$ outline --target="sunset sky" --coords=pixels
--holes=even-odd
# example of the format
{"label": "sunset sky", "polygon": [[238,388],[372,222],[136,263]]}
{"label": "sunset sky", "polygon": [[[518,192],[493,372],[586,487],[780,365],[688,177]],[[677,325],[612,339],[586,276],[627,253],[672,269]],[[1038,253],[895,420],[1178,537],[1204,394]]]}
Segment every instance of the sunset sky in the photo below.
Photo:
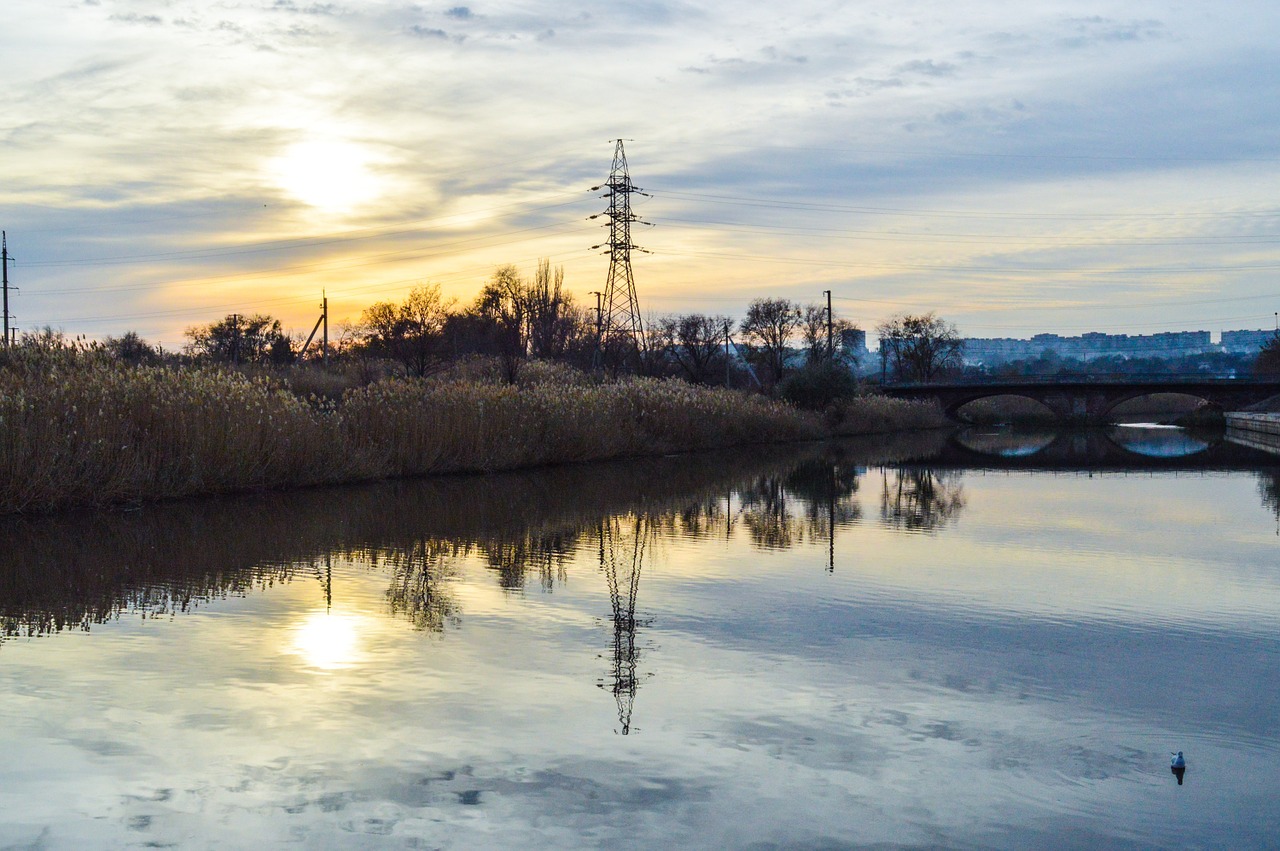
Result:
{"label": "sunset sky", "polygon": [[837,312],[868,329],[894,312],[935,310],[969,336],[1270,328],[1280,307],[1280,97],[1280,15],[1272,2],[931,2],[542,2],[408,3],[154,0],[9,1],[0,35],[1,226],[8,234],[12,311],[21,330],[47,325],[94,339],[131,330],[176,349],[185,328],[233,313],[270,312],[295,331],[308,332],[327,289],[334,326],[376,300],[397,299],[426,281],[466,303],[497,265],[511,263],[530,275],[540,257],[565,268],[565,285],[584,303],[603,285],[609,259],[597,252],[603,200],[589,190],[608,176],[614,138],[625,137],[633,180],[651,194],[636,209],[652,224],[635,235],[650,252],[633,258],[640,301],[647,315],[697,311],[737,316],[759,295],[815,302],[832,289]]}

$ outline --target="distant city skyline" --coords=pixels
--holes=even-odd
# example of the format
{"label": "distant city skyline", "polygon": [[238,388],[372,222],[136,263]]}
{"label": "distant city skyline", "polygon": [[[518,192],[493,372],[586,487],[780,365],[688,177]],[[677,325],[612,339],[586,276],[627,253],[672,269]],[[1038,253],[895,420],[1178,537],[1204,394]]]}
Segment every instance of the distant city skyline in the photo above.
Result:
{"label": "distant city skyline", "polygon": [[994,365],[1016,360],[1033,360],[1050,351],[1063,358],[1089,359],[1108,356],[1128,358],[1174,358],[1214,352],[1249,355],[1256,355],[1264,344],[1280,333],[1274,330],[1237,329],[1221,331],[1216,336],[1206,330],[1163,332],[1135,335],[1094,332],[1071,336],[1043,333],[1026,338],[988,338],[972,337],[964,338],[963,358],[966,363]]}
{"label": "distant city skyline", "polygon": [[832,289],[836,312],[870,332],[892,313],[936,311],[968,338],[1269,328],[1280,301],[1274,282],[1280,269],[1280,105],[1272,95],[1280,64],[1278,15],[1260,0],[1213,6],[1128,2],[950,5],[914,0],[895,5],[721,2],[432,4],[87,0],[61,5],[15,0],[0,36],[0,67],[7,81],[0,130],[5,170],[0,225],[8,233],[15,325],[99,338],[132,330],[174,349],[186,328],[236,313],[268,312],[305,334],[326,291],[335,328],[376,300],[400,300],[413,286],[438,282],[447,295],[467,303],[496,266],[511,263],[530,276],[541,257],[565,269],[565,286],[585,305],[604,280],[597,185],[608,175],[614,137],[625,137],[634,182],[650,193],[636,210],[657,227],[639,230],[635,268],[641,308],[649,316],[697,311],[741,318],[753,297],[777,297],[817,304]]}

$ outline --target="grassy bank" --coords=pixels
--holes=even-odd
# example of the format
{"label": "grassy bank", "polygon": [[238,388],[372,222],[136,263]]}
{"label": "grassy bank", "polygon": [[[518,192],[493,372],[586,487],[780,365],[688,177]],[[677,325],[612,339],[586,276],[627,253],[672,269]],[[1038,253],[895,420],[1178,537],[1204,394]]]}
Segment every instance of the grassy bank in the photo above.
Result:
{"label": "grassy bank", "polygon": [[13,358],[0,369],[0,512],[45,511],[72,507],[451,472],[507,470],[533,466],[937,426],[943,421],[933,407],[876,397],[857,398],[823,415],[800,411],[764,397],[715,388],[698,388],[676,380],[631,379],[608,383],[552,376],[517,387],[483,380],[385,380],[346,390],[337,401],[300,396],[275,379],[204,368],[128,367],[87,356]]}

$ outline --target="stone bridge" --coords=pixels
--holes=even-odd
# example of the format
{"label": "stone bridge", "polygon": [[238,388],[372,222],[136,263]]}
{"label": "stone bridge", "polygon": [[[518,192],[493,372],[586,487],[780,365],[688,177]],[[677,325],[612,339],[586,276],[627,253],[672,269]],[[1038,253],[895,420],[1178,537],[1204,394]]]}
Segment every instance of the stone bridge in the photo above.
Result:
{"label": "stone bridge", "polygon": [[890,384],[883,387],[884,394],[899,398],[938,401],[949,418],[958,419],[959,408],[973,401],[998,396],[1020,396],[1038,401],[1064,420],[1103,422],[1108,420],[1113,409],[1121,403],[1153,394],[1176,393],[1199,398],[1225,411],[1238,411],[1280,393],[1280,380],[1179,378],[1145,379],[1141,378],[1076,376],[989,382],[939,382],[923,384]]}

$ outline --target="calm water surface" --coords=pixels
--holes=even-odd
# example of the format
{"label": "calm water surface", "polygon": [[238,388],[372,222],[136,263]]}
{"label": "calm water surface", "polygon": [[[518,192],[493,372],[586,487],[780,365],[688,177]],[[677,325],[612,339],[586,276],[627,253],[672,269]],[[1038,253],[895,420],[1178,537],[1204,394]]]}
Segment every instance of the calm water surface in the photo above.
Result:
{"label": "calm water surface", "polygon": [[[1269,847],[1280,829],[1280,456],[1168,430],[1118,429],[1109,434],[1021,435],[990,431],[876,444],[798,448],[152,507],[139,512],[6,521],[0,564],[0,847],[385,848],[649,847]],[[1170,773],[1170,752],[1183,750],[1189,766],[1181,786]]]}

